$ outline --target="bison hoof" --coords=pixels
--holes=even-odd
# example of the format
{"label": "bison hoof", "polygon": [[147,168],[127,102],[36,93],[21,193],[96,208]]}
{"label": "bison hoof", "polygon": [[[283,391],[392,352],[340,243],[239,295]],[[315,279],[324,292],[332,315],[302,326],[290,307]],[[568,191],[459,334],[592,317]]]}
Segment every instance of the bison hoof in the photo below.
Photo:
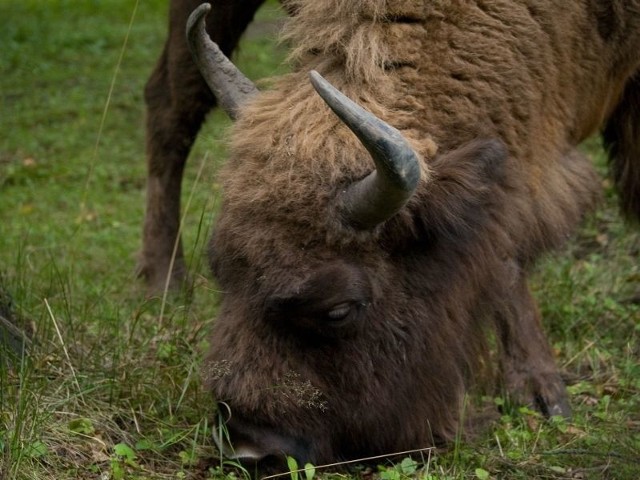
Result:
{"label": "bison hoof", "polygon": [[556,373],[536,374],[530,372],[526,375],[512,375],[507,382],[507,388],[509,395],[517,404],[526,405],[538,411],[547,417],[556,416],[560,416],[567,419],[571,418],[571,408],[569,402],[565,384],[560,375]]}
{"label": "bison hoof", "polygon": [[557,398],[546,398],[541,395],[537,395],[535,399],[535,406],[541,413],[547,417],[556,416],[560,416],[570,420],[572,412],[566,393],[562,393],[564,394]]}
{"label": "bison hoof", "polygon": [[146,286],[147,296],[162,295],[167,290],[172,291],[179,290],[186,282],[186,268],[182,260],[176,260],[171,271],[168,266],[160,267],[154,263],[141,260],[136,269],[137,278],[142,278]]}

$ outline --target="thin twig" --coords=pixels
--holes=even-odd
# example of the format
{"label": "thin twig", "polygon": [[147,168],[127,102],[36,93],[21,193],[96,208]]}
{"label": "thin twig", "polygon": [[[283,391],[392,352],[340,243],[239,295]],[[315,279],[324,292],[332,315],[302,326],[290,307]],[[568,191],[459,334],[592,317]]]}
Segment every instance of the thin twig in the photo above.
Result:
{"label": "thin twig", "polygon": [[590,349],[594,346],[595,342],[591,341],[589,341],[585,347],[569,359],[564,362],[563,363],[563,368],[566,368],[571,364],[581,355],[585,352]]}
{"label": "thin twig", "polygon": [[61,344],[64,353],[78,391],[79,396],[83,404],[85,403],[82,391],[78,381],[76,373],[71,361],[69,354],[59,328],[55,317],[49,304],[47,299],[45,297],[44,302],[45,304]]}
{"label": "thin twig", "polygon": [[[386,458],[415,453],[429,452],[429,459],[432,451],[436,450],[436,447],[427,447],[423,448],[374,456],[351,460],[329,464],[314,466],[315,470],[330,468],[355,463],[359,463]],[[306,469],[302,468],[269,476],[262,477],[262,480],[266,480],[296,473],[304,472]]]}

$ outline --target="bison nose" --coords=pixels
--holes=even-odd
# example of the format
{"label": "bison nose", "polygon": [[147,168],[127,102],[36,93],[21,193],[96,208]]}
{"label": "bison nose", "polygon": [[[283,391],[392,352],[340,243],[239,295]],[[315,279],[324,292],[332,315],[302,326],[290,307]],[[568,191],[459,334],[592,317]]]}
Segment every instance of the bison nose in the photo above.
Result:
{"label": "bison nose", "polygon": [[242,417],[236,412],[232,413],[226,404],[220,402],[218,410],[218,422],[213,434],[214,441],[218,449],[226,458],[238,461],[245,466],[260,470],[264,467],[271,471],[286,471],[286,457],[290,456],[296,459],[299,465],[303,465],[313,460],[311,456],[309,443],[300,438],[283,433],[275,427],[259,424]]}

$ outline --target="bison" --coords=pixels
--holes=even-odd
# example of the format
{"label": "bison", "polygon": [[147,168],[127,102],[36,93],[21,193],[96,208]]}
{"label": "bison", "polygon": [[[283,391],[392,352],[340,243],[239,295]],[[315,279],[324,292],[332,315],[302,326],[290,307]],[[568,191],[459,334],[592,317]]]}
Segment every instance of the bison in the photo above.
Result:
{"label": "bison", "polygon": [[[544,0],[291,0],[293,14],[283,32],[292,46],[293,72],[276,79],[271,89],[259,93],[208,38],[203,21],[209,6],[200,6],[190,18],[188,32],[194,56],[215,96],[236,122],[231,133],[229,159],[222,172],[223,202],[210,243],[210,264],[221,291],[221,304],[203,369],[205,382],[221,408],[221,432],[214,439],[227,456],[264,466],[287,454],[302,462],[325,463],[447,443],[459,429],[465,395],[491,374],[490,338],[496,338],[499,377],[506,390],[517,400],[550,415],[571,415],[567,395],[527,283],[527,272],[541,254],[564,243],[599,197],[600,182],[588,159],[575,147],[589,135],[602,131],[625,214],[640,218],[640,49],[640,0],[587,0],[575,3]],[[192,114],[200,122],[202,106]]]}

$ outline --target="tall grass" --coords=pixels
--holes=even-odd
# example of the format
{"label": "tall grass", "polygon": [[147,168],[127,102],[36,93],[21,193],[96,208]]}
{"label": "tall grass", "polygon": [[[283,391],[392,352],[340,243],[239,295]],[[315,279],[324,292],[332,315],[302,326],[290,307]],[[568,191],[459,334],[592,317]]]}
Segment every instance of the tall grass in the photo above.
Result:
{"label": "tall grass", "polygon": [[[218,187],[215,173],[224,156],[223,136],[228,123],[222,114],[214,114],[199,137],[186,173],[185,201],[194,192],[184,219],[184,237],[192,284],[186,293],[148,299],[133,273],[140,239],[144,200],[144,118],[142,89],[165,39],[167,1],[159,0],[3,0],[0,4],[0,133],[0,287],[11,295],[12,306],[0,310],[32,338],[26,350],[3,347],[0,368],[0,477],[21,479],[130,478],[216,478],[224,475],[210,437],[212,406],[199,381],[198,370],[208,328],[216,312],[216,295],[204,263],[203,246],[215,217]],[[610,188],[604,205],[565,251],[540,263],[533,282],[553,344],[569,377],[575,422],[545,421],[527,409],[504,407],[500,420],[476,442],[459,441],[452,451],[430,455],[421,462],[384,463],[374,473],[384,479],[405,478],[640,478],[640,353],[639,349],[640,241],[638,233],[620,222]],[[279,72],[283,51],[260,32],[247,36],[237,61],[255,79]],[[259,17],[265,23],[278,15],[272,1]],[[587,145],[598,165],[604,164],[598,145]]]}

